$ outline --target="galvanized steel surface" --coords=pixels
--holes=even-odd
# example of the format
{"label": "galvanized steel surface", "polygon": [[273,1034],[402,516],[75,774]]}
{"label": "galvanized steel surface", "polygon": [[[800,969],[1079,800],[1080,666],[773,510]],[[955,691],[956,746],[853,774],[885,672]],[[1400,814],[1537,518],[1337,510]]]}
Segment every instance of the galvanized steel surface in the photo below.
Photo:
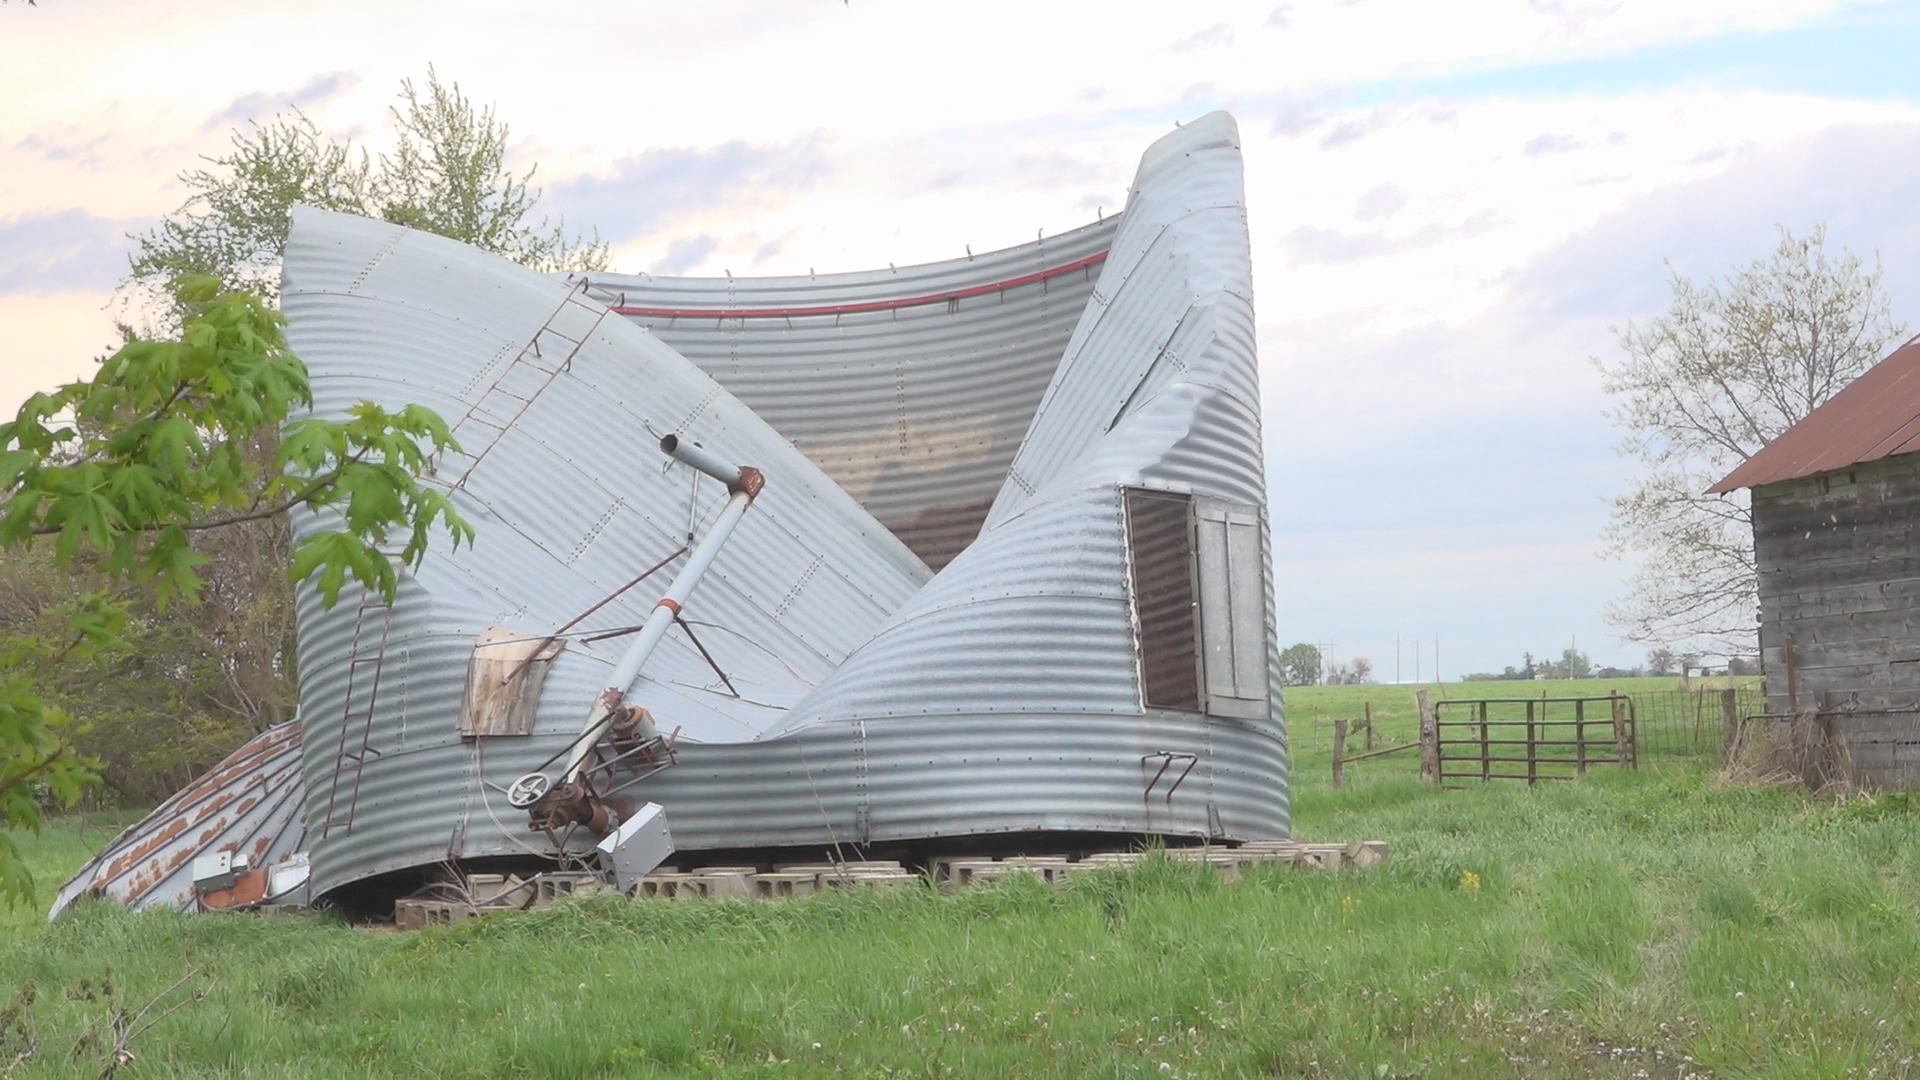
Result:
{"label": "galvanized steel surface", "polygon": [[585,279],[588,294],[635,321],[696,363],[816,462],[937,571],[975,537],[1072,332],[1085,310],[1118,221],[1110,219],[1054,237],[962,259],[865,272],[766,278],[658,278],[647,275],[594,274]]}
{"label": "galvanized steel surface", "polygon": [[[627,695],[681,735],[679,762],[628,793],[666,806],[682,850],[908,840],[1039,830],[1201,834],[1250,840],[1287,834],[1287,759],[1276,663],[1269,664],[1264,712],[1249,719],[1143,706],[1121,502],[1126,487],[1161,488],[1224,501],[1258,517],[1265,655],[1276,656],[1240,158],[1232,119],[1217,113],[1172,133],[1148,151],[1120,221],[965,263],[822,279],[732,282],[725,302],[760,309],[827,300],[868,305],[831,328],[814,316],[742,316],[697,330],[685,315],[658,329],[700,357],[700,367],[606,305],[693,308],[721,301],[716,283],[642,282],[626,294],[542,276],[447,240],[343,215],[297,210],[284,273],[289,339],[312,373],[318,413],[337,416],[356,400],[429,405],[454,422],[464,450],[439,462],[436,478],[479,532],[471,548],[434,547],[390,607],[350,591],[329,611],[307,587],[298,594],[305,783],[315,896],[376,875],[470,857],[551,852],[506,803],[505,785],[566,749],[625,643],[591,635],[640,623],[679,561],[580,623],[547,672],[530,735],[461,738],[456,725],[475,639],[492,626],[544,637],[698,535],[727,495],[719,483],[663,460],[657,440],[669,432],[766,473],[767,485],[685,612],[741,694],[732,696],[689,640],[670,635]],[[926,537],[868,511],[953,510],[976,506],[985,529],[935,575],[898,536]],[[824,450],[836,431],[908,444],[864,480],[845,471],[865,449]],[[1189,756],[1195,768],[1170,801],[1158,767]],[[1098,277],[1075,296],[1077,271],[1032,277],[1063,259]],[[838,343],[863,350],[836,368],[821,356]],[[771,425],[721,384],[753,398],[781,422]],[[951,305],[920,302],[943,288],[967,293]],[[1001,430],[1017,420],[1025,436],[1014,451]],[[929,476],[966,493],[948,504]],[[781,434],[812,443],[812,461]],[[1011,392],[1038,367],[1047,378]]]}
{"label": "galvanized steel surface", "polygon": [[[1225,113],[1214,113],[1161,140],[1143,163],[1087,314],[1075,333],[979,538],[772,730],[787,731],[830,720],[978,713],[1142,712],[1120,501],[1122,485],[1160,486],[1241,503],[1266,520],[1251,305],[1250,265],[1236,127]],[[1267,716],[1248,723],[1281,740],[1275,631],[1269,614],[1263,627],[1270,666]]]}
{"label": "galvanized steel surface", "polygon": [[306,848],[301,807],[301,726],[297,720],[271,728],[252,739],[110,842],[59,890],[48,917],[54,918],[84,896],[111,898],[135,908],[193,910],[197,904],[191,869],[196,856],[222,851],[247,854],[255,867],[271,866]]}
{"label": "galvanized steel surface", "polygon": [[[312,751],[305,761],[316,892],[384,870],[465,855],[524,852],[533,841],[487,785],[535,768],[576,732],[626,641],[592,634],[642,624],[665,580],[632,590],[586,619],[548,672],[531,738],[463,741],[455,729],[467,661],[478,634],[493,625],[545,636],[687,542],[727,498],[722,485],[662,456],[659,438],[671,433],[762,471],[767,485],[685,610],[741,696],[733,696],[684,633],[668,637],[629,696],[690,742],[751,740],[821,680],[929,577],[923,564],[804,456],[687,360],[568,285],[443,238],[364,219],[304,209],[296,212],[286,260],[284,299],[290,344],[309,365],[318,413],[337,416],[356,400],[426,403],[451,420],[463,451],[438,463],[436,476],[478,531],[472,547],[434,550],[390,609],[350,594],[328,612],[304,589],[298,614],[303,709]],[[321,523],[297,516],[297,536]]]}
{"label": "galvanized steel surface", "polygon": [[1708,490],[1720,493],[1796,479],[1902,454],[1920,452],[1920,338],[1903,345],[1773,440]]}

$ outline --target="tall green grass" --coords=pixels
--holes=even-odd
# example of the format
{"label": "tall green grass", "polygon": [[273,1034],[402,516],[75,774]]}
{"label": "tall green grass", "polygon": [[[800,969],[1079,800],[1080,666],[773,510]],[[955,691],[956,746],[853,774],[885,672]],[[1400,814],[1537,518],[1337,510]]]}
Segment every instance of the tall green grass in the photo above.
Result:
{"label": "tall green grass", "polygon": [[[1059,894],[1026,879],[950,897],[919,889],[764,904],[597,900],[404,935],[313,918],[139,916],[92,904],[48,929],[16,921],[0,934],[0,986],[38,988],[31,1014],[42,1050],[17,1076],[95,1075],[98,1062],[68,1049],[109,1006],[98,988],[110,969],[114,1003],[137,1006],[197,964],[205,996],[143,1035],[121,1077],[586,1076],[1716,1076],[1912,1076],[1920,1044],[1920,806],[1895,796],[1825,804],[1788,791],[1719,788],[1693,769],[1651,768],[1560,785],[1438,792],[1412,781],[1379,781],[1335,793],[1309,780],[1295,794],[1300,833],[1310,838],[1388,838],[1395,848],[1388,867],[1339,875],[1265,867],[1228,886],[1184,865],[1157,861],[1132,874],[1078,880]],[[48,871],[75,851],[55,830],[46,841]]]}

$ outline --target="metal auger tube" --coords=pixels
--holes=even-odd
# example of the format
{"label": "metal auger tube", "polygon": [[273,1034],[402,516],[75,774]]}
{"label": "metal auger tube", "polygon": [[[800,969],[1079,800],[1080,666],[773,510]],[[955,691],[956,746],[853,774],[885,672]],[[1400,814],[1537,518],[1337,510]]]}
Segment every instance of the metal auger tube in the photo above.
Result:
{"label": "metal auger tube", "polygon": [[577,780],[583,764],[595,744],[603,737],[627,692],[744,515],[764,483],[761,473],[751,467],[727,465],[713,454],[669,436],[662,441],[662,450],[728,485],[733,494],[705,536],[698,543],[659,600],[596,699],[562,773],[563,782]]}
{"label": "metal auger tube", "polygon": [[759,471],[750,467],[733,464],[704,448],[684,440],[676,435],[670,434],[662,438],[660,445],[662,451],[674,459],[718,480],[727,486],[730,491],[737,493],[744,491],[756,496],[764,482]]}

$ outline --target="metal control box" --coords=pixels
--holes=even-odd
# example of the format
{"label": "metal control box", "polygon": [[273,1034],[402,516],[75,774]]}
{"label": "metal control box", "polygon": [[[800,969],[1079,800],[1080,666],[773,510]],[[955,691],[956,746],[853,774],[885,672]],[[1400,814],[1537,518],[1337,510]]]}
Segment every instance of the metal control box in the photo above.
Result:
{"label": "metal control box", "polygon": [[623,892],[631,892],[639,881],[673,854],[675,848],[662,805],[655,803],[646,803],[597,845],[603,867],[612,873],[617,887]]}

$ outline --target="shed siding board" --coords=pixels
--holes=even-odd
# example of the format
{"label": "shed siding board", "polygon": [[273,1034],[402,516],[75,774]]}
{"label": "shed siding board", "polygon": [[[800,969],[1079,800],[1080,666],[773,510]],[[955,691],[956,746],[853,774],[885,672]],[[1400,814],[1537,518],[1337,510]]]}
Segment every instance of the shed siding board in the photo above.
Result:
{"label": "shed siding board", "polygon": [[1759,574],[1760,634],[1769,713],[1787,713],[1797,706],[1788,699],[1786,644],[1791,639],[1799,708],[1833,711],[1833,730],[1844,740],[1857,780],[1877,787],[1920,787],[1920,572],[1920,455],[1908,454],[1753,489],[1755,553]]}

